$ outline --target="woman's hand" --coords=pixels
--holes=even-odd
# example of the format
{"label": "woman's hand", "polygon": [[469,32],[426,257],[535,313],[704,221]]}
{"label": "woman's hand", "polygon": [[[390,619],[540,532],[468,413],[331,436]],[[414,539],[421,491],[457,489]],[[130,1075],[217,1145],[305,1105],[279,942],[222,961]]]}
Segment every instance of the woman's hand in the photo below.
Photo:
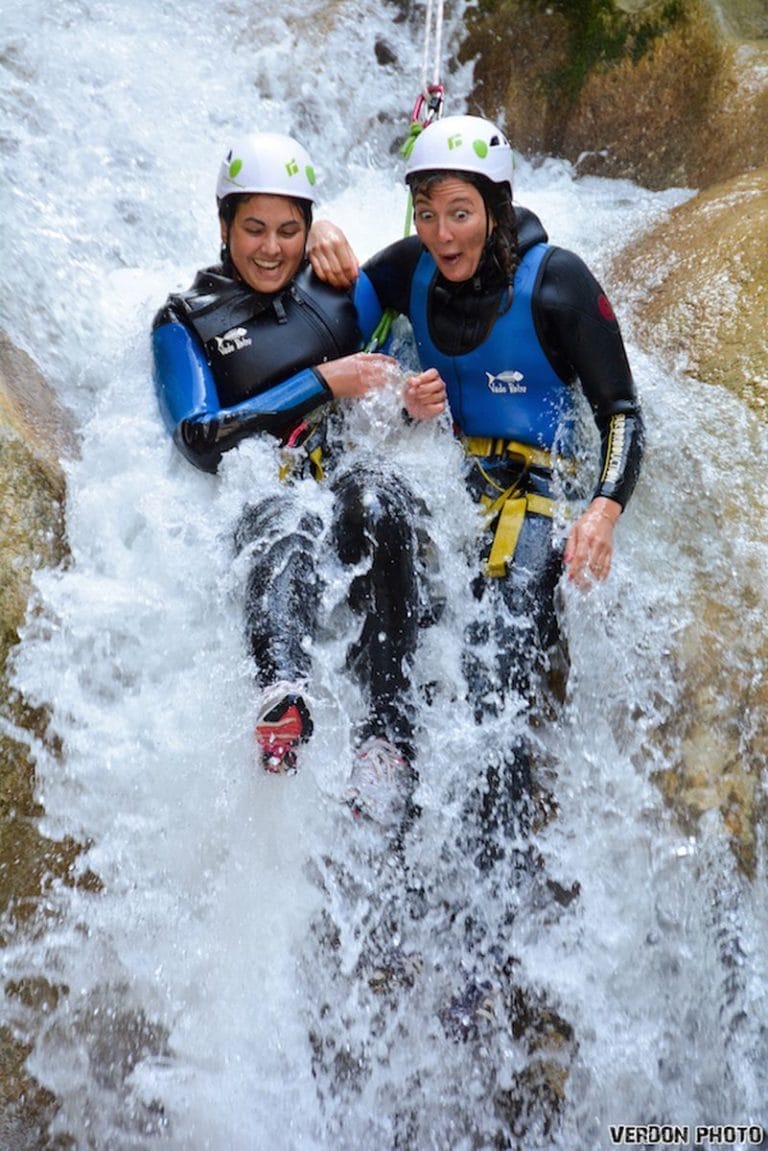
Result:
{"label": "woman's hand", "polygon": [[409,416],[415,420],[425,420],[437,417],[445,410],[447,401],[445,385],[437,370],[433,368],[419,374],[409,376],[404,386],[403,399],[405,408]]}
{"label": "woman's hand", "polygon": [[315,370],[323,377],[335,398],[354,397],[362,397],[371,391],[382,387],[395,378],[399,378],[401,370],[395,358],[379,353],[369,353],[361,352],[315,366]]}
{"label": "woman's hand", "polygon": [[564,560],[569,576],[580,588],[587,589],[596,581],[604,581],[610,572],[613,549],[613,529],[622,511],[621,504],[604,497],[596,497],[572,528],[566,544]]}
{"label": "woman's hand", "polygon": [[326,220],[314,220],[307,240],[306,253],[316,275],[321,279],[337,289],[346,289],[352,287],[359,275],[359,265],[356,257],[343,232],[337,226]]}

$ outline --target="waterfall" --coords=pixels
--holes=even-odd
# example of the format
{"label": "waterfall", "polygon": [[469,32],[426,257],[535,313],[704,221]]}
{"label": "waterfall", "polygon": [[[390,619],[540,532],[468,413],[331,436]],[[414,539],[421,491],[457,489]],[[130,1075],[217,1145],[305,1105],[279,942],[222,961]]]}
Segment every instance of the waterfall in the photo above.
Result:
{"label": "waterfall", "polygon": [[[349,767],[349,732],[361,703],[345,673],[345,574],[327,565],[323,632],[314,655],[315,735],[295,778],[271,778],[255,769],[252,729],[255,699],[241,628],[243,572],[231,555],[231,529],[249,493],[278,488],[271,446],[251,441],[226,460],[218,478],[194,472],[169,444],[154,403],[148,335],[155,310],[219,252],[213,186],[223,148],[244,127],[296,134],[317,160],[321,212],[342,225],[362,259],[402,234],[406,207],[396,148],[421,81],[420,13],[368,1],[328,4],[297,0],[289,15],[257,0],[14,1],[6,5],[2,52],[4,328],[41,365],[81,427],[81,456],[67,465],[69,563],[39,574],[13,671],[15,686],[52,714],[48,740],[33,744],[44,834],[84,844],[69,883],[53,882],[30,922],[6,929],[5,984],[44,987],[36,996],[5,995],[2,1021],[30,1045],[29,1072],[57,1100],[47,1145],[106,1151],[356,1151],[360,1148],[468,1151],[505,1147],[594,1151],[611,1145],[610,1124],[768,1124],[764,844],[752,880],[738,868],[716,809],[685,827],[665,802],[655,779],[682,757],[680,648],[707,633],[696,594],[709,578],[747,636],[764,629],[766,533],[730,533],[719,500],[748,505],[766,455],[765,429],[729,394],[674,376],[632,342],[631,318],[615,298],[646,413],[650,441],[641,484],[618,529],[615,569],[604,588],[563,594],[572,671],[564,712],[536,734],[553,815],[488,874],[477,870],[462,813],[516,717],[477,729],[462,697],[461,638],[466,611],[467,553],[477,524],[459,475],[457,448],[438,427],[396,428],[389,396],[361,406],[352,422],[363,452],[385,453],[427,505],[447,611],[424,638],[415,672],[423,697],[418,763],[420,819],[396,851],[339,803]],[[541,215],[553,242],[582,253],[601,279],[622,245],[692,194],[684,188],[653,193],[627,182],[577,178],[567,163],[518,161],[516,198]],[[473,981],[488,998],[488,1028],[458,1041],[444,1023],[452,1005]],[[446,111],[464,111],[472,69],[450,68]],[[445,59],[457,45],[463,10],[446,12]],[[725,438],[742,448],[724,471]],[[327,492],[310,496],[327,515]]]}

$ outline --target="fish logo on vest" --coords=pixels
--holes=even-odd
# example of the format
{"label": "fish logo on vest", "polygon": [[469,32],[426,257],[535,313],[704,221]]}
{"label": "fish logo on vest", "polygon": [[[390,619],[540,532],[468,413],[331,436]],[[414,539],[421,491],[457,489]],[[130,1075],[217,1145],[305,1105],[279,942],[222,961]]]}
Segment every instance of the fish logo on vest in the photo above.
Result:
{"label": "fish logo on vest", "polygon": [[524,378],[523,374],[516,370],[506,370],[496,375],[486,371],[489,390],[496,394],[523,394],[527,392],[527,387],[521,384]]}
{"label": "fish logo on vest", "polygon": [[238,350],[251,346],[252,340],[248,337],[247,330],[241,327],[228,330],[223,335],[214,337],[218,353],[222,356],[228,355]]}

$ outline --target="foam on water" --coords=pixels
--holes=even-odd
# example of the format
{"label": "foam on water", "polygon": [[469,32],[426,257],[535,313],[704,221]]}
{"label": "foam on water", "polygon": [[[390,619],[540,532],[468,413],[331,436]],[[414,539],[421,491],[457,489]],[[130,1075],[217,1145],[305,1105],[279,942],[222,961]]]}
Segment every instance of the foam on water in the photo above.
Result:
{"label": "foam on water", "polygon": [[[76,3],[12,5],[4,34],[2,233],[9,261],[2,323],[48,372],[83,429],[80,459],[67,465],[69,564],[40,574],[13,676],[31,702],[48,705],[62,754],[34,745],[45,832],[89,844],[76,867],[101,883],[51,888],[37,930],[15,935],[3,956],[9,980],[34,975],[69,989],[53,1011],[29,1018],[9,1002],[6,1017],[33,1037],[30,1071],[62,1101],[55,1127],[82,1147],[307,1151],[406,1146],[415,1151],[493,1147],[494,1132],[526,1127],[525,1149],[606,1147],[608,1122],[765,1122],[765,868],[750,885],[735,869],[718,817],[684,833],[665,806],[651,777],[680,755],[674,736],[656,737],[679,706],[678,647],[696,621],[696,589],[709,572],[752,630],[764,620],[765,533],[727,534],[719,514],[721,425],[746,448],[730,466],[730,498],[760,501],[754,460],[765,457],[765,433],[728,395],[677,380],[630,344],[650,430],[644,478],[619,530],[616,569],[608,585],[585,597],[568,589],[564,607],[574,673],[564,718],[540,737],[559,816],[538,834],[542,876],[579,896],[564,908],[512,857],[489,878],[472,866],[462,833],[463,803],[516,719],[509,714],[479,735],[462,697],[460,638],[467,610],[465,550],[477,526],[445,427],[392,432],[393,395],[360,407],[351,421],[366,458],[386,458],[427,502],[448,607],[439,625],[425,632],[415,677],[432,687],[419,738],[422,816],[399,858],[340,805],[360,693],[344,674],[346,574],[327,562],[324,623],[312,682],[317,731],[297,777],[277,780],[253,771],[253,687],[241,631],[243,572],[229,544],[240,507],[255,492],[278,491],[272,447],[248,442],[212,477],[194,472],[169,444],[154,405],[147,334],[156,307],[218,252],[212,187],[224,141],[244,124],[296,132],[317,156],[326,213],[344,226],[362,259],[402,232],[406,201],[388,146],[402,132],[420,77],[419,28],[375,4],[300,7],[290,16],[249,3]],[[577,179],[568,164],[517,164],[517,198],[542,215],[553,241],[578,250],[602,276],[619,247],[690,193],[652,193],[623,182]],[[481,1045],[448,1042],[438,1017],[473,971],[493,967],[488,943],[470,960],[467,941],[479,935],[514,958],[519,1011],[539,1020],[529,1035],[505,1027]],[[566,1066],[560,1129],[546,1126],[552,1103],[515,1120],[511,1101]],[[388,953],[401,972],[394,988],[371,990],[371,973]],[[399,55],[399,68],[375,64],[374,45],[383,36]],[[469,76],[452,75],[449,111],[460,111]],[[326,524],[330,497],[319,487],[306,496]],[[748,645],[733,654],[736,664],[759,656]]]}

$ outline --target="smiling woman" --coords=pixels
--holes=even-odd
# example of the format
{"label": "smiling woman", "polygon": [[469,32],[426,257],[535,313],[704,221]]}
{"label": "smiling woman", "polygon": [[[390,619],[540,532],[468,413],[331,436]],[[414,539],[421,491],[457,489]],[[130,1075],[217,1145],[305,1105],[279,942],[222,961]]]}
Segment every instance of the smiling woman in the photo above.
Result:
{"label": "smiling woman", "polygon": [[[360,667],[369,711],[356,736],[357,749],[349,798],[355,809],[372,813],[364,798],[360,772],[368,779],[380,772],[392,778],[395,819],[401,815],[410,778],[413,700],[408,699],[408,670],[416,647],[418,584],[416,536],[409,493],[397,477],[344,468],[333,399],[358,398],[381,387],[397,365],[388,355],[356,355],[362,344],[361,324],[351,293],[322,284],[304,264],[314,198],[314,168],[304,148],[289,136],[263,132],[238,139],[222,162],[216,188],[222,245],[220,265],[200,272],[191,290],[172,296],[156,318],[153,335],[156,389],[166,423],[187,460],[206,471],[216,471],[223,455],[249,436],[265,435],[279,441],[294,460],[282,496],[265,498],[261,491],[244,509],[234,536],[236,551],[248,557],[246,625],[260,697],[254,728],[262,766],[271,773],[295,772],[300,748],[313,733],[308,686],[311,666],[307,643],[314,636],[322,584],[316,552],[323,534],[342,563],[371,569],[356,579],[354,610],[365,618],[360,636],[351,646],[349,659]],[[302,480],[328,480],[335,502],[330,524],[303,506],[310,501]],[[404,393],[403,402],[413,419],[426,414]],[[437,403],[427,414],[441,413],[442,384]]]}
{"label": "smiling woman", "polygon": [[237,197],[232,216],[221,218],[222,243],[229,249],[230,257],[241,279],[256,291],[264,293],[279,291],[294,277],[302,262],[307,233],[307,221],[297,202],[286,197],[260,194],[251,196]]}
{"label": "smiling woman", "polygon": [[285,287],[298,271],[303,260],[306,241],[311,224],[315,177],[313,165],[307,153],[298,142],[275,133],[263,133],[258,136],[244,137],[230,150],[221,165],[216,189],[222,244],[222,263],[230,262],[237,277],[257,292],[272,293]]}

